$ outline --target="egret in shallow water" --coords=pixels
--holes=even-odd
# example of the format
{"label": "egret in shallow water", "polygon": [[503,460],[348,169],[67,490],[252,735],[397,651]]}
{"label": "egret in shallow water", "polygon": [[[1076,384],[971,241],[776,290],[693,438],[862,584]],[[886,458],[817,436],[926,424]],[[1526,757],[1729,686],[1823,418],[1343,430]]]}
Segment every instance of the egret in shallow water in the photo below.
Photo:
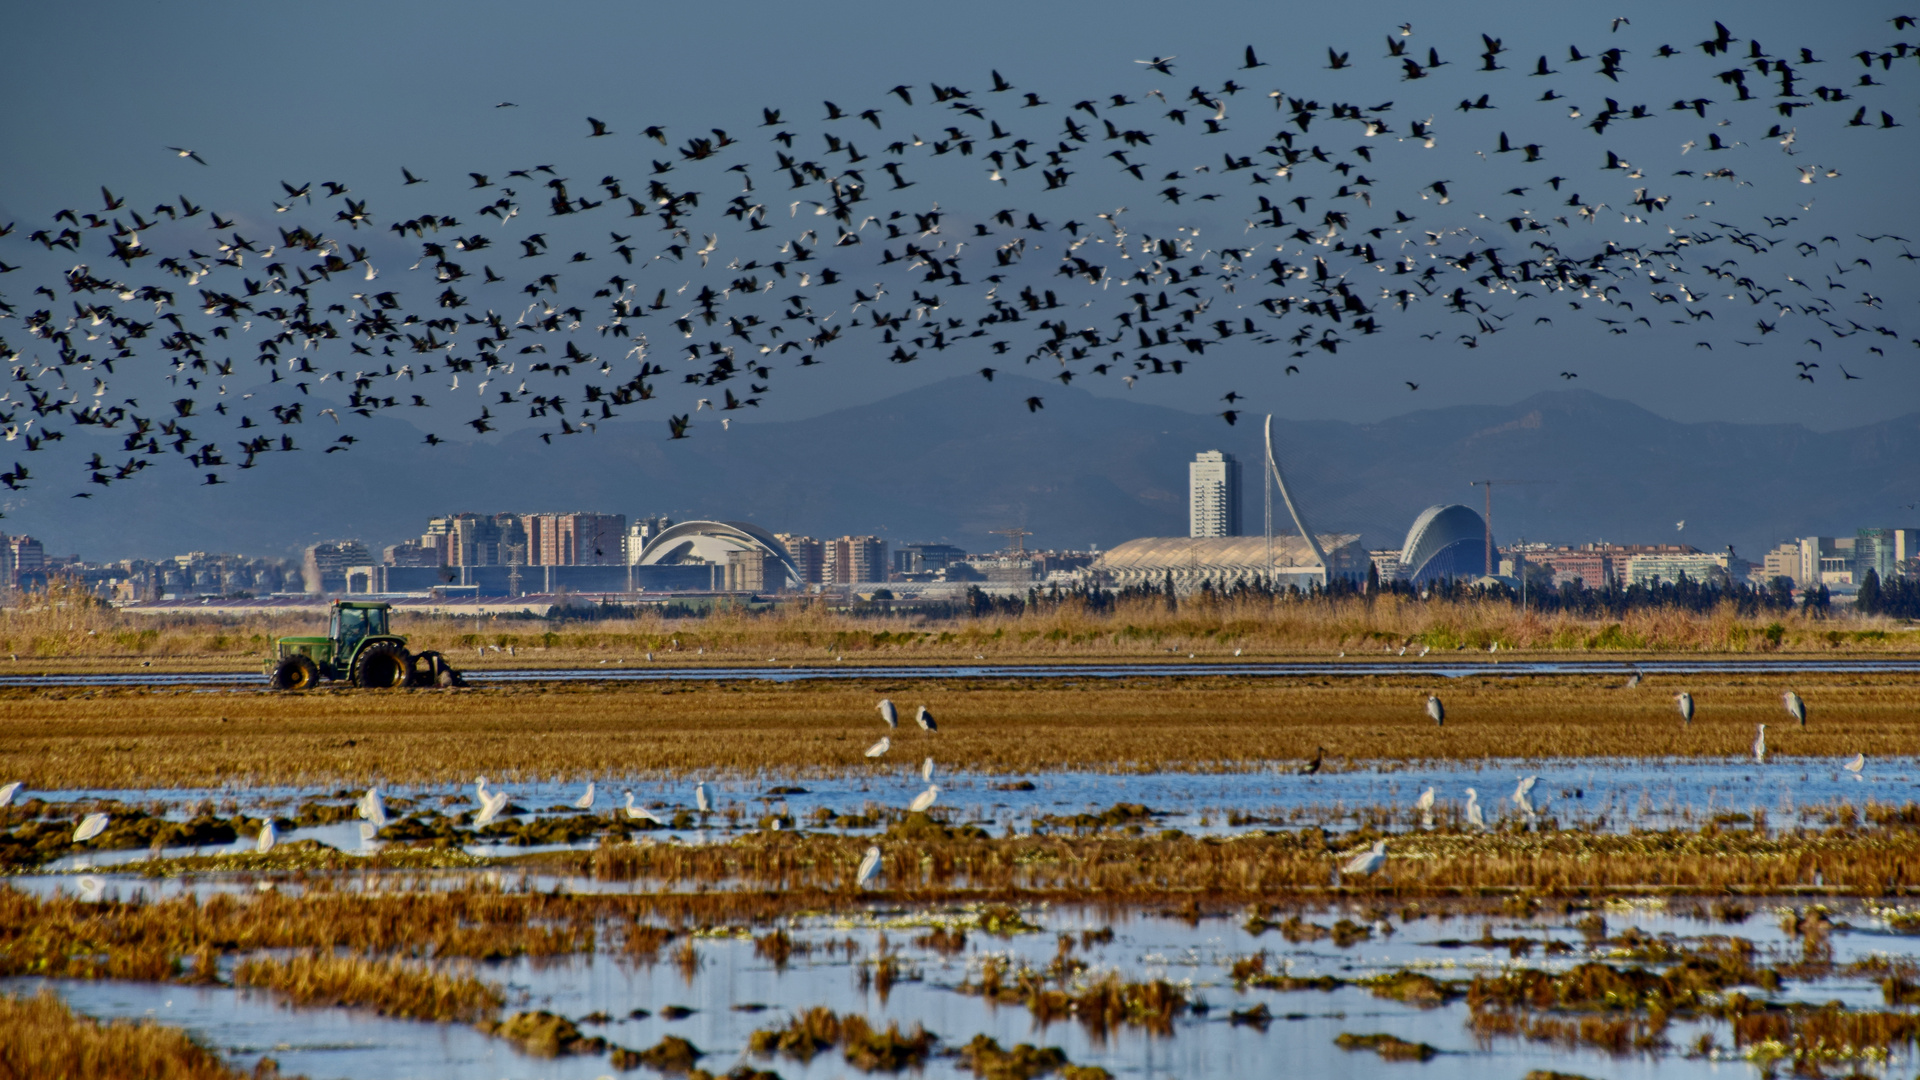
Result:
{"label": "egret in shallow water", "polygon": [[930,785],[927,789],[915,797],[909,805],[909,811],[914,812],[925,812],[936,802],[940,789],[938,785]]}
{"label": "egret in shallow water", "polygon": [[878,703],[877,708],[882,718],[890,729],[898,729],[898,715],[896,707],[890,699],[883,699]]}
{"label": "egret in shallow water", "polygon": [[1677,709],[1683,718],[1683,723],[1689,726],[1693,717],[1695,709],[1694,701],[1689,692],[1679,692],[1675,697]]}
{"label": "egret in shallow water", "polygon": [[1767,724],[1759,724],[1757,736],[1752,747],[1755,760],[1757,764],[1764,764],[1766,756],[1766,746],[1765,737]]}
{"label": "egret in shallow water", "polygon": [[86,815],[79,824],[73,836],[73,843],[81,843],[92,839],[98,836],[107,828],[110,819],[108,814],[101,812],[95,812]]}
{"label": "egret in shallow water", "polygon": [[256,844],[257,853],[266,854],[272,850],[277,841],[277,831],[273,821],[270,817],[264,823],[259,832]]}
{"label": "egret in shallow water", "polygon": [[384,801],[376,785],[369,788],[357,805],[357,816],[366,820],[372,829],[376,831],[387,826],[388,817],[384,807]]}
{"label": "egret in shallow water", "polygon": [[890,737],[883,736],[880,740],[868,748],[864,753],[867,758],[879,758],[888,752],[891,746]]}
{"label": "egret in shallow water", "polygon": [[481,793],[481,806],[474,822],[476,828],[484,827],[492,823],[507,806],[511,796],[505,791],[490,793]]}
{"label": "egret in shallow water", "polygon": [[930,783],[934,769],[934,760],[931,756],[924,758],[921,770],[922,780]]}
{"label": "egret in shallow water", "polygon": [[1375,842],[1372,847],[1353,856],[1342,868],[1343,875],[1371,875],[1380,869],[1386,861],[1386,840],[1382,839]]}
{"label": "egret in shallow water", "polygon": [[1437,726],[1444,726],[1445,709],[1440,699],[1437,695],[1430,694],[1427,699],[1426,706],[1427,715],[1435,721]]}
{"label": "egret in shallow water", "polygon": [[629,819],[638,820],[647,820],[657,825],[665,825],[663,821],[647,808],[635,805],[633,792],[629,790],[625,794],[626,803],[625,811]]}
{"label": "egret in shallow water", "polygon": [[700,781],[696,785],[695,797],[697,809],[703,814],[708,813],[711,809],[704,782]]}
{"label": "egret in shallow water", "polygon": [[573,804],[575,808],[585,810],[591,809],[595,800],[595,784],[591,779],[584,792]]}
{"label": "egret in shallow water", "polygon": [[1800,726],[1805,727],[1807,718],[1807,710],[1803,699],[1795,691],[1789,690],[1783,694],[1783,704],[1786,712],[1798,722]]}
{"label": "egret in shallow water", "polygon": [[1537,776],[1528,776],[1518,780],[1515,790],[1509,799],[1524,813],[1533,814],[1533,808],[1530,802],[1530,793],[1537,781]]}
{"label": "egret in shallow water", "polygon": [[1469,825],[1476,828],[1484,828],[1485,824],[1484,818],[1478,802],[1477,791],[1472,788],[1466,788],[1468,799],[1465,809],[1465,815]]}
{"label": "egret in shallow water", "polygon": [[103,879],[92,875],[87,875],[77,879],[77,890],[78,898],[84,902],[92,903],[97,902],[102,898],[106,884]]}
{"label": "egret in shallow water", "polygon": [[938,731],[937,725],[932,715],[925,706],[921,705],[917,708],[916,721],[923,730],[932,731]]}
{"label": "egret in shallow water", "polygon": [[1422,828],[1431,828],[1433,823],[1431,811],[1435,803],[1436,793],[1434,787],[1429,786],[1417,800],[1415,806],[1422,814]]}
{"label": "egret in shallow water", "polygon": [[878,870],[881,862],[881,849],[876,844],[868,848],[858,867],[856,883],[864,886],[875,874]]}
{"label": "egret in shallow water", "polygon": [[10,805],[17,793],[21,790],[23,783],[19,781],[13,781],[0,788],[0,808],[4,808]]}
{"label": "egret in shallow water", "polygon": [[1863,781],[1863,772],[1866,760],[1863,753],[1856,753],[1854,758],[1844,764],[1843,768],[1852,775],[1854,779]]}

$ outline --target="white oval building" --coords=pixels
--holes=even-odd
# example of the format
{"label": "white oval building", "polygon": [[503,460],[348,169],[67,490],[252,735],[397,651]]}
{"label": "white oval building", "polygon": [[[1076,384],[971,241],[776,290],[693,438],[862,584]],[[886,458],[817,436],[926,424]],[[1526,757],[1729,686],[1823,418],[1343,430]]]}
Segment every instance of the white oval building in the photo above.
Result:
{"label": "white oval building", "polygon": [[778,584],[767,571],[767,563],[774,563],[790,582],[801,583],[806,580],[786,548],[773,534],[755,525],[741,522],[687,521],[670,526],[649,540],[635,562],[642,566],[704,563],[737,568],[748,567],[739,582],[733,582],[734,575],[730,570],[728,586],[755,589],[774,589]]}
{"label": "white oval building", "polygon": [[1483,517],[1469,507],[1453,504],[1431,506],[1416,518],[1401,549],[1399,577],[1416,585],[1444,579],[1475,579],[1485,574],[1487,530]]}

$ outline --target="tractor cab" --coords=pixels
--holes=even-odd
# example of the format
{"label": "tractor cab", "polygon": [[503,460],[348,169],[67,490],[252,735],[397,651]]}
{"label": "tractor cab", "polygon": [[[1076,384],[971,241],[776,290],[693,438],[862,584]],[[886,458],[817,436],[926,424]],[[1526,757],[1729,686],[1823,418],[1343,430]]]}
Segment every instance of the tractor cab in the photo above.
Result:
{"label": "tractor cab", "polygon": [[328,637],[335,645],[335,655],[350,657],[362,641],[370,637],[389,637],[389,606],[385,604],[368,604],[342,601],[335,604],[331,616]]}

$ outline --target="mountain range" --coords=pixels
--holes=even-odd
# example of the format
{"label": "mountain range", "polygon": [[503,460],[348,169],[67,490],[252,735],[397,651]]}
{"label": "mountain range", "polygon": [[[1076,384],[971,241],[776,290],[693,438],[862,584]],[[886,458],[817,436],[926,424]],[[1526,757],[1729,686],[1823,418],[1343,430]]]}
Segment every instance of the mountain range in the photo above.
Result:
{"label": "mountain range", "polygon": [[[873,533],[893,543],[948,542],[976,552],[1005,544],[991,529],[1027,528],[1032,547],[1077,548],[1186,532],[1186,465],[1199,450],[1227,450],[1243,463],[1243,532],[1262,530],[1260,418],[1242,411],[1235,423],[1150,404],[1147,389],[1136,399],[1107,397],[1003,374],[991,383],[971,375],[800,420],[755,422],[747,409],[724,431],[713,413],[697,412],[691,439],[670,441],[660,420],[600,423],[597,433],[541,443],[531,430],[432,447],[404,421],[377,417],[356,429],[361,439],[350,452],[274,454],[217,487],[170,465],[80,500],[47,480],[12,500],[0,529],[40,536],[50,554],[78,553],[91,560],[162,556],[194,550],[283,555],[317,540],[355,536],[376,547],[419,535],[430,517],[452,512],[577,510],[750,521],[776,531],[826,536]],[[1275,420],[1275,438],[1283,469],[1311,529],[1360,533],[1370,547],[1398,547],[1417,512],[1435,503],[1486,504],[1474,481],[1493,480],[1494,529],[1499,540],[1685,542],[1711,551],[1731,544],[1751,559],[1786,537],[1920,524],[1920,413],[1842,431],[1817,432],[1796,424],[1678,423],[1626,402],[1576,390],[1535,394],[1515,403],[1418,410],[1376,423]],[[1020,404],[1029,394],[1045,400],[1037,413]],[[1275,529],[1291,529],[1281,508]]]}

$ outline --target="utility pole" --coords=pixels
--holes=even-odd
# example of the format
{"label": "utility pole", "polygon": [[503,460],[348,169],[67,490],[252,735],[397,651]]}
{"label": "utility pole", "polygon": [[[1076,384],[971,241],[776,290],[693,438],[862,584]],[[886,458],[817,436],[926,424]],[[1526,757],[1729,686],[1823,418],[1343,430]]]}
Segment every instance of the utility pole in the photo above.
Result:
{"label": "utility pole", "polygon": [[1492,488],[1496,483],[1505,486],[1520,484],[1549,483],[1554,481],[1526,480],[1503,480],[1470,481],[1470,486],[1483,487],[1485,496],[1483,520],[1485,528],[1485,574],[1492,577],[1497,569],[1492,528],[1491,499]]}

